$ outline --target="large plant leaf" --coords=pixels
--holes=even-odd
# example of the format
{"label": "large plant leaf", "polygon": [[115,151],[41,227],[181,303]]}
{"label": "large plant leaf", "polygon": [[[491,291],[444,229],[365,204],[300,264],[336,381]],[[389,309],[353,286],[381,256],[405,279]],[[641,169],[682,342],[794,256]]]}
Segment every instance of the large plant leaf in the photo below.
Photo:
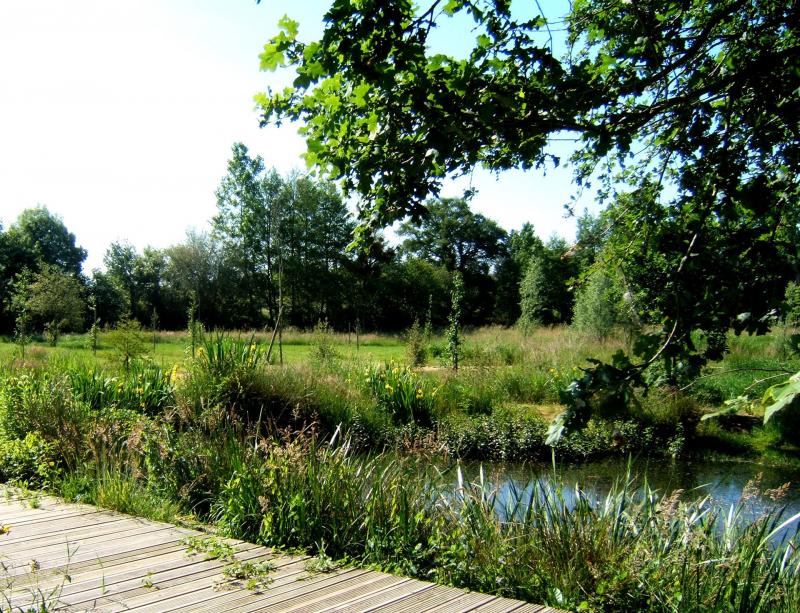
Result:
{"label": "large plant leaf", "polygon": [[800,371],[786,381],[771,387],[766,391],[761,403],[765,407],[764,420],[764,424],[768,423],[773,416],[793,404],[796,400],[800,399]]}

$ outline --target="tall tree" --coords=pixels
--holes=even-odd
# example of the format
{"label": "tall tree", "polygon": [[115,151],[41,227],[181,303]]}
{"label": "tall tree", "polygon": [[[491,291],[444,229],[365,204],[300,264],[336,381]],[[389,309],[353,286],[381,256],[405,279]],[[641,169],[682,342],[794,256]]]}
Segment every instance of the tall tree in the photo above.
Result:
{"label": "tall tree", "polygon": [[274,316],[275,310],[271,274],[271,227],[273,217],[265,191],[265,187],[271,187],[278,193],[282,184],[274,172],[265,181],[263,159],[259,156],[251,157],[246,146],[241,143],[235,143],[232,148],[232,156],[228,163],[227,173],[223,178],[216,193],[218,211],[212,222],[215,235],[221,239],[229,257],[238,261],[237,269],[241,277],[239,285],[241,303],[238,308],[241,325],[258,326],[264,322],[264,307]]}
{"label": "tall tree", "polygon": [[81,273],[82,265],[87,256],[86,250],[76,245],[75,235],[68,231],[61,218],[49,212],[46,207],[41,206],[22,211],[14,224],[9,227],[6,240],[15,251],[14,273],[19,272],[23,267],[37,272],[45,265],[55,266],[64,272],[77,278]]}
{"label": "tall tree", "polygon": [[229,328],[239,325],[235,316],[238,290],[236,286],[238,277],[235,263],[226,257],[226,253],[221,244],[208,234],[189,231],[184,242],[166,249],[167,264],[164,275],[176,303],[182,310],[181,327],[185,324],[185,312],[194,295],[197,301],[197,319],[207,327],[212,328],[216,327]]}
{"label": "tall tree", "polygon": [[400,226],[399,234],[406,237],[402,245],[404,252],[439,265],[451,273],[458,272],[462,275],[466,297],[464,302],[465,322],[472,324],[484,324],[490,321],[495,299],[495,282],[492,274],[503,252],[506,232],[495,222],[471,211],[467,202],[462,199],[445,198],[428,202],[426,212],[418,223],[405,223]]}
{"label": "tall tree", "polygon": [[88,288],[89,294],[94,297],[94,302],[96,310],[96,315],[100,325],[114,326],[123,316],[130,312],[127,293],[109,273],[94,269]]}
{"label": "tall tree", "polygon": [[55,346],[62,332],[72,330],[80,331],[84,323],[84,314],[86,305],[83,293],[84,288],[77,278],[52,265],[46,265],[34,276],[33,281],[27,289],[27,310],[31,317],[33,324],[45,333],[51,344]]}
{"label": "tall tree", "polygon": [[333,325],[341,325],[346,316],[337,311],[346,299],[345,283],[342,278],[347,272],[345,249],[350,239],[354,224],[345,204],[334,186],[329,183],[318,182],[306,177],[296,175],[288,178],[286,184],[286,195],[280,217],[281,246],[284,254],[283,264],[284,290],[287,295],[288,319],[292,324],[302,327],[311,326],[324,317]]}
{"label": "tall tree", "polygon": [[137,263],[140,256],[134,246],[127,242],[112,242],[106,252],[103,259],[108,275],[115,284],[126,293],[127,305],[131,315],[135,316],[138,306],[140,295],[137,280]]}
{"label": "tall tree", "polygon": [[574,297],[569,283],[577,273],[576,261],[570,257],[567,243],[563,239],[554,237],[537,253],[530,258],[520,288],[521,324],[550,324],[567,323],[571,320]]}
{"label": "tall tree", "polygon": [[35,273],[47,266],[53,266],[69,275],[79,278],[81,274],[82,264],[86,257],[86,250],[76,245],[75,235],[70,232],[59,217],[49,212],[46,207],[39,207],[24,210],[15,222],[4,232],[0,229],[0,330],[8,332],[13,329],[14,315],[10,305],[13,281],[26,270]]}

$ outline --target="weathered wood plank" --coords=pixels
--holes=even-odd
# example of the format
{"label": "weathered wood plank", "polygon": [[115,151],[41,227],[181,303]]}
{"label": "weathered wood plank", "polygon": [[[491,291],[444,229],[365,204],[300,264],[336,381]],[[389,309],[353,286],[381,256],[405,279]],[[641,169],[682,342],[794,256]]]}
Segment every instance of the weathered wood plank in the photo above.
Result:
{"label": "weathered wood plank", "polygon": [[434,588],[417,594],[408,599],[402,599],[384,606],[379,609],[372,609],[388,613],[408,611],[410,610],[421,611],[429,609],[457,598],[463,594],[463,591],[453,588],[431,584],[425,584],[430,585]]}
{"label": "weathered wood plank", "polygon": [[307,557],[279,554],[270,549],[229,539],[238,561],[269,561],[273,564],[260,591],[249,590],[242,584],[225,585],[222,572],[228,561],[187,554],[183,538],[203,535],[199,532],[80,505],[62,503],[51,497],[38,497],[36,507],[28,506],[24,492],[11,492],[4,496],[0,489],[0,525],[10,526],[8,533],[0,536],[0,559],[6,572],[0,573],[0,589],[4,606],[20,607],[35,606],[47,600],[48,610],[75,611],[159,613],[186,611],[213,613],[265,611],[271,613],[283,612],[356,613],[418,611],[441,613],[557,613],[555,609],[446,587],[363,569],[342,569],[326,574],[315,574],[306,570]]}

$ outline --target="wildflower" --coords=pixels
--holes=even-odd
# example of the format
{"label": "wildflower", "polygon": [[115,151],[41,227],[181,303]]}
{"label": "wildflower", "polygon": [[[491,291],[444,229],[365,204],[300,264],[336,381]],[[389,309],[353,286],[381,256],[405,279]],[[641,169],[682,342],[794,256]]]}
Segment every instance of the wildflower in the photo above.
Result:
{"label": "wildflower", "polygon": [[387,383],[386,385],[385,383],[385,390],[390,393],[391,393],[394,391],[392,386],[391,385]]}
{"label": "wildflower", "polygon": [[418,388],[416,392],[416,397],[417,399],[421,399],[424,398],[424,393],[422,389],[420,388]]}

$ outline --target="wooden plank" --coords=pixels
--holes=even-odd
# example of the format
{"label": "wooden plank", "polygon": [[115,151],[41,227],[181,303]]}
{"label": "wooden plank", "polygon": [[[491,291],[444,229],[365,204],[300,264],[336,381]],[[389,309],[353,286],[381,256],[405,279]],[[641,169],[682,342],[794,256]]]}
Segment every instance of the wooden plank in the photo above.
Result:
{"label": "wooden plank", "polygon": [[378,610],[382,613],[387,612],[402,612],[411,610],[420,611],[426,610],[455,599],[464,594],[463,590],[431,584],[426,584],[431,586],[432,589],[416,594],[410,598],[399,600],[393,603],[389,603]]}
{"label": "wooden plank", "polygon": [[493,597],[478,593],[462,593],[462,595],[440,605],[424,609],[425,612],[448,613],[464,613],[475,610],[480,606],[488,603],[495,599]]}
{"label": "wooden plank", "polygon": [[306,593],[299,594],[292,598],[257,609],[260,611],[280,612],[287,613],[300,610],[310,610],[318,611],[328,606],[347,603],[362,596],[372,594],[386,587],[396,585],[398,579],[390,575],[385,575],[381,573],[370,573],[365,576],[349,581],[342,581],[321,589]]}
{"label": "wooden plank", "polygon": [[61,593],[65,595],[76,595],[83,592],[104,588],[109,590],[113,586],[126,580],[136,579],[141,583],[142,579],[146,578],[149,572],[162,572],[176,568],[191,568],[191,564],[187,562],[184,549],[173,549],[154,555],[140,557],[109,566],[100,561],[92,567],[77,572],[70,567],[69,572],[71,580]]}
{"label": "wooden plank", "polygon": [[58,554],[67,549],[72,550],[76,547],[83,547],[87,548],[134,539],[148,535],[161,533],[171,530],[164,527],[143,525],[133,528],[126,524],[112,529],[100,530],[94,535],[80,535],[73,540],[69,534],[59,534],[47,541],[39,543],[31,547],[27,547],[25,543],[20,543],[7,547],[3,547],[2,553],[11,560],[18,559],[30,560],[32,558],[39,560],[46,559],[53,554]]}
{"label": "wooden plank", "polygon": [[[81,505],[64,504],[48,497],[41,497],[37,508],[25,507],[24,493],[11,493],[0,505],[0,524],[11,525],[11,532],[0,537],[0,557],[9,571],[4,575],[15,584],[12,591],[4,590],[5,603],[23,607],[36,600],[36,593],[58,594],[61,605],[71,610],[84,610],[156,612],[187,611],[214,613],[237,611],[356,613],[416,611],[443,613],[464,613],[471,610],[486,613],[557,613],[555,609],[446,587],[362,569],[342,569],[330,574],[310,574],[305,568],[307,556],[282,556],[267,548],[228,539],[240,560],[271,560],[276,567],[269,575],[270,583],[259,592],[250,591],[240,584],[222,592],[217,584],[222,577],[224,561],[204,559],[202,555],[187,557],[181,538],[202,533]],[[41,566],[37,573],[29,573],[32,559]],[[65,583],[63,573],[69,573],[71,582]]]}
{"label": "wooden plank", "polygon": [[36,547],[39,543],[58,540],[63,540],[67,537],[71,540],[77,540],[82,537],[91,535],[115,526],[129,525],[125,518],[107,518],[103,521],[87,521],[84,517],[74,520],[61,522],[57,521],[45,523],[30,531],[16,529],[12,526],[7,534],[0,541],[0,546],[4,549],[16,545]]}
{"label": "wooden plank", "polygon": [[[114,589],[114,594],[102,603],[112,605],[123,597],[125,610],[130,610],[142,606],[146,607],[154,601],[159,603],[159,610],[164,608],[163,602],[168,599],[199,591],[213,586],[215,579],[221,577],[221,573],[224,563],[218,560],[209,561],[199,557],[200,563],[207,565],[193,569],[191,573],[186,570],[177,570],[165,573],[156,573],[150,578],[156,591],[149,589],[142,589],[141,579],[145,576],[143,572],[139,581]],[[263,548],[252,546],[252,550],[237,554],[237,558],[243,560],[260,560],[273,557],[273,553]],[[121,587],[129,588],[122,593]],[[286,564],[292,560],[286,559]]]}
{"label": "wooden plank", "polygon": [[0,523],[14,525],[24,525],[43,522],[56,518],[77,517],[109,512],[99,510],[89,513],[85,511],[76,509],[60,509],[52,511],[43,511],[39,509],[29,510],[28,511],[18,509],[12,512],[4,513],[0,514]]}
{"label": "wooden plank", "polygon": [[[182,585],[187,582],[212,577],[219,574],[225,563],[217,559],[211,561],[198,556],[193,559],[182,557],[148,568],[139,564],[134,570],[129,568],[118,574],[105,577],[105,591],[99,598],[97,592],[98,579],[94,579],[91,583],[79,586],[76,590],[67,592],[62,599],[64,603],[74,606],[84,605],[90,602],[101,604],[125,601],[137,595],[149,593],[156,590],[163,595],[165,587]],[[253,545],[251,550],[242,551],[238,556],[243,560],[260,559],[264,555]]]}
{"label": "wooden plank", "polygon": [[[184,535],[167,533],[166,537],[163,530],[140,538],[134,543],[130,542],[111,544],[106,544],[101,547],[80,549],[68,557],[64,551],[51,555],[46,558],[36,558],[42,570],[52,569],[66,565],[70,566],[90,560],[103,559],[107,556],[127,553],[134,549],[140,549],[170,543],[178,543]],[[10,568],[6,574],[14,575],[26,572],[24,568],[28,561],[18,559],[19,568]]]}
{"label": "wooden plank", "polygon": [[[241,600],[252,598],[257,608],[261,606],[263,601],[272,598],[284,597],[303,589],[310,589],[323,583],[314,581],[308,582],[295,580],[276,588],[270,587],[259,594],[243,589],[237,589],[230,592],[215,590],[213,586],[207,583],[191,591],[166,599],[155,607],[151,606],[140,609],[134,607],[126,610],[142,613],[146,611],[164,613],[171,611],[184,611],[191,607],[195,610],[224,611],[236,611],[241,612],[249,610]],[[366,575],[369,571],[361,570],[350,570],[342,573],[342,577],[356,578]],[[201,602],[203,607],[199,608]]]}
{"label": "wooden plank", "polygon": [[207,590],[196,594],[197,601],[184,610],[188,611],[217,611],[246,606],[263,599],[262,594],[275,594],[286,590],[290,586],[300,583],[309,586],[324,578],[320,575],[316,576],[310,575],[305,569],[305,565],[309,557],[303,560],[295,562],[285,567],[278,569],[269,576],[270,582],[268,586],[257,592],[240,587],[232,587],[228,589],[219,589],[215,593],[211,593]]}
{"label": "wooden plank", "polygon": [[381,589],[343,603],[334,604],[328,607],[328,603],[319,611],[342,613],[350,613],[372,611],[402,599],[406,600],[417,594],[435,588],[430,584],[426,584],[410,579],[398,579],[398,581]]}
{"label": "wooden plank", "polygon": [[359,578],[365,576],[369,571],[358,569],[350,569],[335,572],[329,575],[310,576],[301,572],[289,577],[279,585],[270,585],[260,593],[249,592],[245,590],[238,590],[231,595],[203,598],[203,607],[190,607],[190,611],[209,613],[222,610],[234,610],[240,613],[259,610],[266,605],[286,600],[303,593],[323,588],[329,585]]}

